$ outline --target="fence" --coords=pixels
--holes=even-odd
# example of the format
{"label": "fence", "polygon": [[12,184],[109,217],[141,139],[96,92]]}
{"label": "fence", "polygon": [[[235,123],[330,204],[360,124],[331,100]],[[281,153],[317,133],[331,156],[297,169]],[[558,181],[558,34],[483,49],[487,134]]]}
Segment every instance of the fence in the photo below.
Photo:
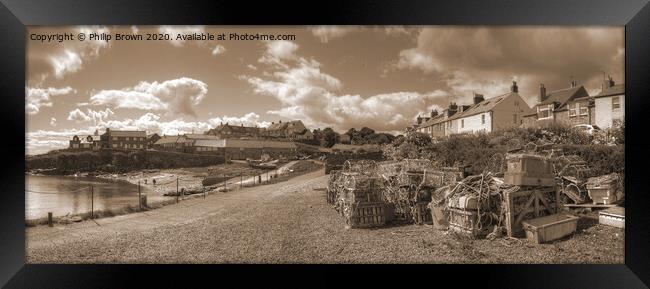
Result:
{"label": "fence", "polygon": [[[53,195],[78,194],[87,191],[90,203],[89,212],[81,212],[74,215],[54,216],[52,211],[47,212],[47,217],[26,220],[27,225],[47,224],[52,227],[55,222],[69,222],[87,219],[94,219],[103,217],[142,211],[157,207],[179,202],[186,199],[200,197],[206,198],[209,192],[226,192],[247,187],[252,187],[284,181],[296,176],[316,171],[323,168],[322,162],[306,161],[296,161],[290,166],[284,166],[277,169],[254,175],[245,175],[241,169],[239,174],[220,174],[223,181],[211,186],[196,185],[196,179],[187,179],[176,177],[161,183],[152,178],[153,189],[175,183],[175,190],[172,188],[161,196],[170,197],[152,204],[147,201],[147,193],[143,193],[142,184],[140,180],[137,185],[137,200],[131,204],[116,206],[105,205],[104,209],[100,210],[96,209],[97,188],[93,185],[85,186],[77,189],[64,191],[60,190],[48,192],[27,189],[26,192]],[[187,185],[190,181],[195,185]]]}

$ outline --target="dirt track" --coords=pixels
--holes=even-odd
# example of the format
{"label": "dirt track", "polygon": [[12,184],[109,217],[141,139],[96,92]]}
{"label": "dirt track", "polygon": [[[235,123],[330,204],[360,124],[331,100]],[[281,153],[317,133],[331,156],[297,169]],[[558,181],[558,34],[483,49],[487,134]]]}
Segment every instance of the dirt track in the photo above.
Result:
{"label": "dirt track", "polygon": [[27,263],[343,263],[580,263],[624,263],[624,230],[598,225],[594,220],[583,218],[575,235],[550,244],[530,245],[524,240],[512,242],[501,239],[493,240],[462,241],[427,226],[407,225],[368,230],[358,229],[346,230],[343,219],[325,200],[326,177],[323,170],[297,177],[285,182],[210,195],[205,199],[192,199],[151,211],[53,227],[42,226],[26,228],[27,245]]}

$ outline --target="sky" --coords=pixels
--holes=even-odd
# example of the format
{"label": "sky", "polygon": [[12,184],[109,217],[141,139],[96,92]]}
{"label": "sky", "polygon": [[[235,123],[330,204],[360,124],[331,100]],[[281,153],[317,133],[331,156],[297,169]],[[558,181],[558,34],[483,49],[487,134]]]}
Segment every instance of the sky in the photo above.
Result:
{"label": "sky", "polygon": [[[206,131],[221,123],[263,127],[280,120],[302,120],[309,129],[330,127],[340,132],[366,126],[381,132],[398,133],[413,123],[417,115],[427,115],[433,109],[442,110],[451,102],[470,103],[474,91],[488,98],[508,92],[513,81],[517,81],[520,93],[531,107],[535,104],[540,83],[544,83],[548,91],[569,87],[572,79],[594,96],[600,91],[604,75],[611,75],[617,83],[624,83],[624,27],[484,26],[88,26],[55,27],[33,26],[27,29],[26,122],[26,154],[36,154],[66,147],[73,135],[84,136],[106,128],[136,130],[169,135]],[[230,40],[229,35],[259,34],[293,36],[287,40]],[[176,36],[196,34],[226,35],[224,40],[184,40]],[[70,32],[76,39],[60,41],[40,40],[42,35],[56,35]],[[111,39],[78,40],[78,34],[111,35]],[[116,40],[117,34],[142,35],[143,40]],[[170,35],[169,39],[147,40],[147,35]]]}

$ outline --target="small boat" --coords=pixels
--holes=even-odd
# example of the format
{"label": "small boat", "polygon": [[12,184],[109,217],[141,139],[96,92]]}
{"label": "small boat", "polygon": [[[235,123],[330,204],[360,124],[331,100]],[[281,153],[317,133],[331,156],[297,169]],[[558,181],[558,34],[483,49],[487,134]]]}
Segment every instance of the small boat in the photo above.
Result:
{"label": "small boat", "polygon": [[256,163],[258,164],[250,163],[249,161],[249,163],[252,168],[261,169],[273,169],[277,168],[279,161],[280,160],[274,160],[274,161],[263,163]]}

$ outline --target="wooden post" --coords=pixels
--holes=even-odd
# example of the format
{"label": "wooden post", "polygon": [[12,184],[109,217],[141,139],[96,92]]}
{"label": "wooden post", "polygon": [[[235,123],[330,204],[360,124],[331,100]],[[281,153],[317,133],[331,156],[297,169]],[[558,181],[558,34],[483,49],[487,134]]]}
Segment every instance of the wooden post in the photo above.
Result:
{"label": "wooden post", "polygon": [[244,188],[243,187],[243,172],[244,171],[240,170],[240,189]]}
{"label": "wooden post", "polygon": [[53,216],[52,212],[48,212],[48,225],[49,227],[53,227]]}
{"label": "wooden post", "polygon": [[91,186],[91,219],[94,219],[94,188],[95,187]]}
{"label": "wooden post", "polygon": [[177,176],[177,187],[176,185],[177,193],[177,204],[179,201],[179,194],[180,196],[179,189],[179,181]]}
{"label": "wooden post", "polygon": [[225,173],[223,173],[224,183],[224,191],[227,191],[227,179],[225,175]]}
{"label": "wooden post", "polygon": [[138,197],[139,209],[142,210],[142,205],[141,190],[140,181],[138,181]]}

